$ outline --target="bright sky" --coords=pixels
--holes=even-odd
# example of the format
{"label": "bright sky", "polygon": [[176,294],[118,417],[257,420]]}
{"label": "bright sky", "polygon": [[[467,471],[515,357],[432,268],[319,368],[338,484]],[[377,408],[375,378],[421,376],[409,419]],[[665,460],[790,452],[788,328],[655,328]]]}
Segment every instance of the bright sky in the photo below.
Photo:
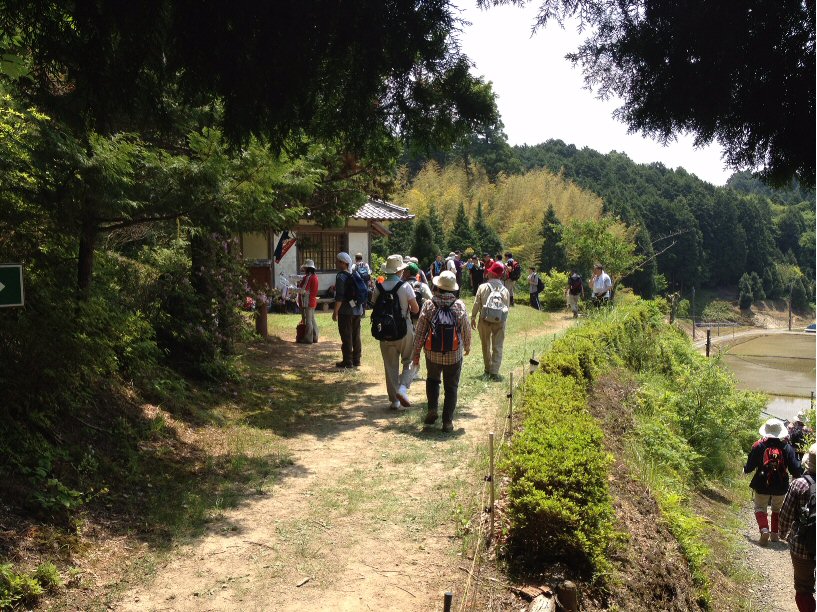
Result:
{"label": "bright sky", "polygon": [[463,10],[461,17],[473,25],[464,28],[460,38],[464,53],[477,65],[474,72],[492,82],[510,144],[537,144],[550,139],[560,139],[581,148],[586,146],[604,153],[614,150],[625,153],[637,163],[661,162],[669,168],[681,167],[716,186],[724,184],[733,171],[723,168],[720,145],[714,144],[702,149],[694,149],[691,137],[683,136],[666,146],[637,134],[628,135],[626,125],[614,119],[611,114],[620,104],[614,100],[600,101],[594,92],[585,89],[581,70],[564,59],[565,54],[576,49],[583,38],[569,25],[563,31],[555,22],[531,36],[531,30],[539,4],[537,0],[523,8],[516,6],[498,6],[484,11],[477,9],[475,0],[459,0]]}

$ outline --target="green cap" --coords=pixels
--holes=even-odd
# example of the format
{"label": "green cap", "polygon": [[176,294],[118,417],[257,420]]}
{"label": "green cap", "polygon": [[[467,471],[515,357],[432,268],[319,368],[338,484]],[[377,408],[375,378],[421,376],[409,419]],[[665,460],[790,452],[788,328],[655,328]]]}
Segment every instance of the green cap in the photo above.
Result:
{"label": "green cap", "polygon": [[413,263],[412,263],[408,265],[407,269],[408,269],[410,273],[414,274],[418,274],[419,272],[419,268],[417,264]]}

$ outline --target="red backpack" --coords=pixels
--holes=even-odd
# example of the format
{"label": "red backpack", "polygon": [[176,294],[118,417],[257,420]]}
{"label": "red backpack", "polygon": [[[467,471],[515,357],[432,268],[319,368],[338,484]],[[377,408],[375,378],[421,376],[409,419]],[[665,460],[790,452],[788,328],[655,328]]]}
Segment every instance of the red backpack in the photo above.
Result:
{"label": "red backpack", "polygon": [[768,446],[764,450],[762,462],[762,471],[765,476],[767,485],[772,486],[784,479],[786,468],[785,458],[782,447]]}

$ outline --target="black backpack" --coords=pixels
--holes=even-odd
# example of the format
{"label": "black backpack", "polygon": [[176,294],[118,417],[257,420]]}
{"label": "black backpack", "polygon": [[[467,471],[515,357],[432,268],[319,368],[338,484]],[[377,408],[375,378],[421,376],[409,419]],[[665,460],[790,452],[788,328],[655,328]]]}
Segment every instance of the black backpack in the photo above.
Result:
{"label": "black backpack", "polygon": [[572,295],[580,295],[582,291],[583,286],[583,282],[580,276],[576,274],[570,276],[569,283],[569,293]]}
{"label": "black backpack", "polygon": [[509,273],[509,279],[514,281],[518,280],[521,276],[521,267],[518,262],[514,260]]}
{"label": "black backpack", "polygon": [[543,281],[540,276],[539,278],[537,275],[537,286],[536,290],[537,294],[542,292],[543,291],[544,291],[545,286]]}
{"label": "black backpack", "polygon": [[793,528],[797,542],[806,546],[808,551],[814,551],[815,547],[815,536],[817,532],[815,526],[815,506],[816,502],[815,493],[815,479],[806,473],[803,477],[809,485],[810,496],[807,503],[799,509],[799,513],[795,518],[796,522]]}
{"label": "black backpack", "polygon": [[407,334],[407,325],[397,293],[399,288],[403,285],[403,281],[398,281],[390,291],[386,291],[380,282],[377,282],[378,298],[374,305],[371,316],[371,331],[374,338],[381,341],[392,341],[402,339]]}
{"label": "black backpack", "polygon": [[417,320],[426,300],[423,294],[421,284],[422,286],[422,281],[413,281],[411,285],[415,293],[415,298],[418,304],[418,310],[417,314],[412,314],[410,318],[414,321]]}
{"label": "black backpack", "polygon": [[458,323],[456,314],[451,307],[438,307],[430,323],[430,332],[426,340],[425,348],[433,352],[444,353],[458,350],[459,346]]}

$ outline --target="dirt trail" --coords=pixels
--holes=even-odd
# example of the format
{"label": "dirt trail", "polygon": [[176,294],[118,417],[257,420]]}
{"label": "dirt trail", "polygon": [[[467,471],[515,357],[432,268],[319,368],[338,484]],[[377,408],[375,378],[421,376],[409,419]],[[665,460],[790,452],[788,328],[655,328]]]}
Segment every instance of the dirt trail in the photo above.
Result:
{"label": "dirt trail", "polygon": [[[454,435],[421,429],[421,409],[397,412],[387,409],[379,360],[372,360],[352,376],[367,383],[365,391],[351,396],[326,419],[318,417],[300,424],[289,440],[294,464],[281,472],[275,486],[264,495],[247,499],[241,506],[225,512],[203,537],[179,547],[157,571],[152,581],[124,593],[117,610],[428,610],[440,608],[445,590],[456,591],[464,576],[452,508],[457,508],[456,489],[473,486],[469,463],[483,444],[486,431],[493,426],[503,390],[494,386],[457,410]],[[343,375],[328,370],[325,359],[322,372],[314,373],[313,384],[343,384]],[[303,353],[303,347],[281,343],[275,356],[278,363],[294,363],[286,357]],[[424,406],[424,384],[420,382],[411,387],[411,400]],[[536,335],[550,334],[570,324],[554,319]],[[322,351],[339,351],[339,347],[322,342]],[[471,500],[462,499],[462,507],[472,507]],[[467,359],[480,359],[477,351]]]}

